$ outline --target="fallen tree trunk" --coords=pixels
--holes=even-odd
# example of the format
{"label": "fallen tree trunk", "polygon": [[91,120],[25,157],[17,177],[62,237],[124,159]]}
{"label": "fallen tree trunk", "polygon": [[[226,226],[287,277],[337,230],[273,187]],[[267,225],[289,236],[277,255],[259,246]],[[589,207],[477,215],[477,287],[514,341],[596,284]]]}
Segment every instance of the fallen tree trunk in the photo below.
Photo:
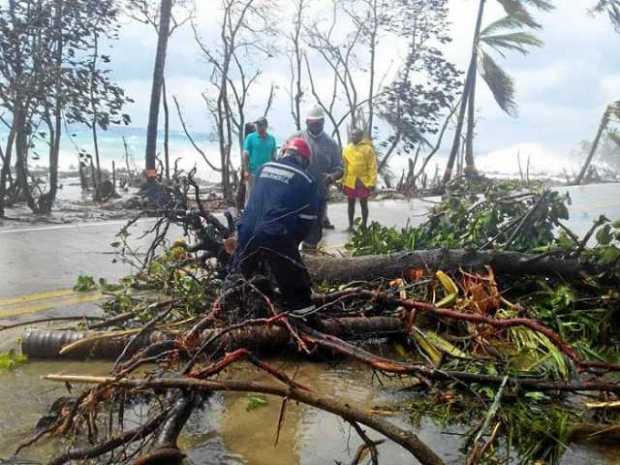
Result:
{"label": "fallen tree trunk", "polygon": [[[72,360],[97,359],[114,360],[122,353],[129,340],[130,335],[91,340],[85,340],[92,337],[94,333],[70,331],[30,331],[22,338],[22,352],[31,359],[68,359]],[[353,318],[337,318],[325,320],[322,324],[322,330],[327,334],[346,339],[362,339],[401,334],[405,331],[400,319],[388,317],[374,317],[370,318],[357,317]],[[222,336],[219,343],[229,351],[241,348],[258,351],[271,351],[283,348],[291,341],[291,335],[285,327],[275,325],[266,327],[250,327],[233,331]],[[175,348],[176,342],[173,334],[159,331],[154,331],[137,339],[128,357],[153,344],[158,343],[161,352]],[[60,352],[62,348],[85,339],[83,345],[62,354]],[[204,330],[201,336],[205,341],[220,330]],[[157,355],[151,352],[150,356]]]}
{"label": "fallen tree trunk", "polygon": [[291,399],[337,415],[350,422],[360,423],[380,433],[406,449],[423,465],[444,465],[444,461],[413,432],[399,427],[379,417],[365,412],[349,403],[341,402],[331,397],[323,396],[291,386],[280,386],[250,381],[211,381],[185,377],[175,378],[156,378],[147,380],[129,379],[117,380],[111,377],[80,376],[64,375],[48,375],[43,378],[50,381],[86,384],[96,384],[113,383],[117,386],[127,388],[181,389],[199,392],[214,392],[218,391],[237,392],[262,393]]}
{"label": "fallen tree trunk", "polygon": [[312,277],[315,282],[345,282],[374,280],[379,278],[392,279],[401,277],[406,270],[413,268],[422,269],[452,271],[463,269],[475,270],[490,266],[499,274],[521,275],[559,276],[569,279],[577,279],[586,274],[598,273],[604,270],[594,264],[576,259],[557,258],[546,254],[536,255],[505,251],[481,251],[461,249],[450,250],[446,249],[437,249],[397,253],[385,255],[376,255],[356,257],[341,257],[305,256],[304,260]]}

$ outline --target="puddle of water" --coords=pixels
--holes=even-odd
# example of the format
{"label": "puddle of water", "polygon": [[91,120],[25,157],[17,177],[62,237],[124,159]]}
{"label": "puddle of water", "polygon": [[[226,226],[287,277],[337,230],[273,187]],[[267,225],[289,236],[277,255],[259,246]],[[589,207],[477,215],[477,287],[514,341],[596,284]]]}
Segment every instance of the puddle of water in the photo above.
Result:
{"label": "puddle of water", "polygon": [[[349,464],[361,441],[347,423],[334,415],[290,401],[277,446],[274,443],[282,399],[266,396],[267,405],[248,411],[249,395],[238,393],[217,393],[211,397],[204,408],[193,415],[181,440],[181,447],[188,453],[191,463],[205,465],[321,465],[340,462]],[[110,363],[73,363],[63,362],[37,363],[26,365],[14,372],[0,375],[0,458],[9,456],[19,441],[28,436],[33,425],[58,396],[67,395],[64,385],[42,382],[40,376],[52,372],[106,374],[110,367]],[[365,366],[345,363],[336,365],[275,360],[270,362],[300,382],[325,395],[341,399],[367,411],[377,407],[384,410],[401,408],[407,401],[407,395],[400,390],[408,385],[405,379],[381,377],[380,383]],[[420,437],[449,464],[462,464],[464,459],[460,452],[461,439],[456,428],[445,430],[425,420],[417,431]],[[562,465],[620,465],[620,449],[573,446],[565,455]],[[411,465],[412,457],[397,444],[388,441],[379,447],[380,463],[392,465]],[[26,451],[23,457],[43,462],[64,449],[57,441],[48,441]],[[229,371],[228,376],[263,382],[272,381],[266,374],[246,365],[239,365]],[[385,418],[403,427],[412,428],[405,414],[397,414]],[[376,433],[369,431],[369,436],[374,439],[380,438]]]}

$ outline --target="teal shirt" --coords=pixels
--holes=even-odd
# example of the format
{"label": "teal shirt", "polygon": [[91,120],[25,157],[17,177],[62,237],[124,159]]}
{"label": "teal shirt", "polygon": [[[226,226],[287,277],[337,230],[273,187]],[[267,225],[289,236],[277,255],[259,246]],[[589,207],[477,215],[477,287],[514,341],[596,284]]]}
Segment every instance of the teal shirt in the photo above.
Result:
{"label": "teal shirt", "polygon": [[249,167],[251,175],[255,175],[258,169],[264,164],[272,160],[276,149],[276,140],[271,134],[267,133],[264,138],[261,138],[257,131],[247,136],[244,142],[244,150],[249,156]]}

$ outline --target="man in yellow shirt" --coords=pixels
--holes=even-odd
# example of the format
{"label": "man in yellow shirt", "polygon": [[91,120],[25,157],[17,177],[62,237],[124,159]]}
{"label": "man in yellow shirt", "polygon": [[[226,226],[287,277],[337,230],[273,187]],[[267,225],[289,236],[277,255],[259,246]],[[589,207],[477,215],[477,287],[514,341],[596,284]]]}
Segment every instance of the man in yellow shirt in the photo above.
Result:
{"label": "man in yellow shirt", "polygon": [[342,180],[344,191],[348,199],[348,210],[349,226],[348,231],[352,231],[354,222],[356,199],[359,199],[362,212],[362,227],[366,228],[368,220],[368,198],[371,192],[375,189],[377,178],[377,158],[371,140],[367,138],[362,130],[354,129],[351,134],[351,143],[348,144],[343,151],[344,173]]}

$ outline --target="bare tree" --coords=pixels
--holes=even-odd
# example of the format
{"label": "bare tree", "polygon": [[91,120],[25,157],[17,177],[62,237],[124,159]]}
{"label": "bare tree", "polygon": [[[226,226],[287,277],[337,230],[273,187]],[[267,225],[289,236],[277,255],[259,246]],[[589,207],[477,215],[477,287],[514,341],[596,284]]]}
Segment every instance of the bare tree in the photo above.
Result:
{"label": "bare tree", "polygon": [[[231,159],[232,146],[236,141],[242,147],[249,91],[262,73],[257,63],[262,59],[271,57],[273,53],[269,44],[270,38],[274,32],[271,13],[276,4],[271,0],[221,0],[223,12],[220,24],[219,42],[217,47],[207,45],[201,37],[196,24],[192,23],[195,39],[211,67],[211,90],[202,94],[208,109],[212,116],[216,127],[220,156],[220,163],[223,194],[227,202],[232,202],[232,194],[235,180],[235,171]],[[273,100],[273,86],[269,100]]]}
{"label": "bare tree", "polygon": [[171,20],[172,6],[172,0],[161,0],[160,9],[158,33],[158,40],[152,84],[147,131],[146,151],[145,155],[147,180],[156,177],[156,161],[157,139],[158,124],[162,90],[164,78],[164,73]]}
{"label": "bare tree", "polygon": [[391,13],[396,6],[396,2],[387,0],[348,0],[342,4],[345,11],[351,19],[355,27],[360,30],[360,42],[366,45],[368,55],[366,68],[368,75],[368,86],[366,103],[367,107],[367,132],[370,138],[373,132],[375,108],[376,106],[375,96],[377,92],[377,70],[376,61],[379,42],[381,35],[391,29],[394,17]]}
{"label": "bare tree", "polygon": [[311,0],[295,0],[295,6],[293,24],[293,30],[288,36],[288,40],[291,44],[291,48],[288,56],[290,64],[290,82],[291,114],[297,131],[301,130],[301,104],[304,93],[302,87],[302,77],[304,55],[302,47],[302,34],[304,27],[304,13],[308,6]]}
{"label": "bare tree", "polygon": [[[127,11],[129,16],[136,21],[152,27],[158,35],[159,27],[160,12],[158,5],[149,0],[127,0]],[[191,21],[195,16],[195,6],[193,0],[172,0],[172,6],[170,18],[170,25],[168,37],[172,36],[176,30]],[[170,126],[170,114],[165,76],[162,85],[162,98],[164,117],[164,162],[165,178],[170,180],[170,152],[169,148]]]}
{"label": "bare tree", "polygon": [[[322,101],[318,102],[328,114],[333,123],[337,120],[334,115],[334,106],[339,92],[343,93],[347,109],[350,116],[351,126],[355,126],[359,98],[358,83],[354,76],[357,69],[356,52],[357,47],[361,42],[363,27],[355,27],[343,40],[338,40],[335,36],[336,27],[342,19],[339,15],[339,11],[337,0],[332,0],[332,16],[327,31],[322,30],[321,25],[317,22],[306,28],[309,45],[323,60],[333,74],[334,83],[333,90],[329,105],[325,105]],[[335,126],[334,131],[339,132],[340,128]],[[338,139],[342,139],[339,134]]]}

